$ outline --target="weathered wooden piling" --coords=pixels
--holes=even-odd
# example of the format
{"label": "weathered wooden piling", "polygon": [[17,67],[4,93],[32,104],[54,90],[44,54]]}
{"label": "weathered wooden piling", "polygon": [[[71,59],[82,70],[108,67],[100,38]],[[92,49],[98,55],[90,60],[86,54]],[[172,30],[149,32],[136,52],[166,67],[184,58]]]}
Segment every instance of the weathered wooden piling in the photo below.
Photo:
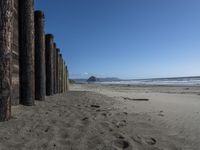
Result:
{"label": "weathered wooden piling", "polygon": [[63,90],[63,63],[64,65],[63,57],[61,57],[61,93],[65,92]]}
{"label": "weathered wooden piling", "polygon": [[54,73],[53,71],[54,75],[54,94],[58,93],[57,92],[57,88],[56,90],[57,84],[57,79],[56,81],[57,77],[57,73],[56,72],[57,68],[56,61],[57,61],[56,56],[56,43],[54,43],[53,54],[53,61],[54,59],[53,63],[54,69],[53,68]]}
{"label": "weathered wooden piling", "polygon": [[27,106],[31,106],[34,105],[35,93],[35,78],[34,55],[35,42],[33,41],[35,40],[34,35],[34,0],[19,0],[19,4],[20,22],[20,71],[20,103]]}
{"label": "weathered wooden piling", "polygon": [[45,62],[45,41],[44,24],[44,13],[41,11],[35,11],[35,99],[37,100],[41,100],[41,101],[45,100],[46,92],[46,85],[45,78],[46,80]]}
{"label": "weathered wooden piling", "polygon": [[59,93],[62,93],[62,54],[59,54]]}
{"label": "weathered wooden piling", "polygon": [[67,77],[66,82],[66,90],[69,91],[69,76],[68,67],[66,65],[66,79]]}
{"label": "weathered wooden piling", "polygon": [[56,48],[56,93],[59,93],[59,57],[60,49]]}
{"label": "weathered wooden piling", "polygon": [[0,121],[5,121],[10,119],[11,115],[11,99],[12,81],[12,42],[13,22],[13,8],[12,6],[14,1],[12,0],[0,0],[0,47]]}
{"label": "weathered wooden piling", "polygon": [[65,64],[65,92],[67,92],[68,91],[67,86],[67,79],[68,81],[67,72],[67,66]]}
{"label": "weathered wooden piling", "polygon": [[63,70],[63,84],[64,92],[66,92],[66,76],[65,78],[66,72],[65,67],[65,63],[64,61]]}
{"label": "weathered wooden piling", "polygon": [[19,2],[18,0],[14,0],[13,9],[13,28],[14,30],[12,32],[12,92],[11,101],[12,105],[18,105],[19,103],[19,84],[20,86],[19,79]]}
{"label": "weathered wooden piling", "polygon": [[54,50],[53,41],[53,35],[51,34],[47,34],[46,37],[45,41],[46,45],[46,51],[45,49],[46,55],[46,95],[48,96],[53,95],[54,80],[53,73],[54,72],[53,69],[54,69],[53,66],[53,48]]}

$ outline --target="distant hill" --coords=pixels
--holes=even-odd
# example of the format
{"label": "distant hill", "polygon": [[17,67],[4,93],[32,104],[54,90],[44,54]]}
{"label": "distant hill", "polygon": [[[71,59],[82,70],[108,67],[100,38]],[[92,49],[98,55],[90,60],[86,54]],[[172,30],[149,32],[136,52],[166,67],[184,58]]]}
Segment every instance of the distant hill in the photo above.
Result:
{"label": "distant hill", "polygon": [[94,76],[92,76],[86,81],[89,82],[96,82],[100,80]]}

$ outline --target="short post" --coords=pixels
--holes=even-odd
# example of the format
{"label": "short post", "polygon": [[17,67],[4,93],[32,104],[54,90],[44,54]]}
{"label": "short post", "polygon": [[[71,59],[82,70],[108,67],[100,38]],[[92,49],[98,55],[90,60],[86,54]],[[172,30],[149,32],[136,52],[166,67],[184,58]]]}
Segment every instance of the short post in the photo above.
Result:
{"label": "short post", "polygon": [[44,15],[42,11],[35,11],[35,99],[37,100],[41,100],[41,101],[45,100],[46,90],[46,84],[45,80],[46,76],[45,65],[45,42],[44,25]]}
{"label": "short post", "polygon": [[47,34],[46,37],[45,41],[46,45],[46,51],[45,49],[46,57],[46,95],[48,96],[53,95],[53,90],[54,82],[53,84],[54,79],[53,74],[53,35],[51,34]]}
{"label": "short post", "polygon": [[67,81],[66,85],[66,87],[67,85],[66,90],[69,91],[69,76],[68,67],[66,65],[66,72],[67,76],[66,74],[67,79],[65,80],[67,80],[66,83]]}
{"label": "short post", "polygon": [[11,69],[12,67],[12,42],[11,44],[12,38],[13,26],[12,22],[13,16],[13,10],[12,5],[14,1],[12,0],[0,0],[0,8],[1,6],[0,13],[0,17],[1,21],[0,22],[0,121],[5,121],[10,119],[11,115],[11,99],[12,81]]}
{"label": "short post", "polygon": [[35,41],[34,34],[34,0],[19,0],[19,4],[20,22],[20,103],[27,106],[31,106],[34,105],[35,93],[35,78],[34,55],[34,51],[35,46],[34,41]]}
{"label": "short post", "polygon": [[64,92],[66,92],[66,70],[65,66],[66,66],[64,61],[64,67],[63,65],[64,73],[63,71],[64,75],[63,73],[64,79]]}

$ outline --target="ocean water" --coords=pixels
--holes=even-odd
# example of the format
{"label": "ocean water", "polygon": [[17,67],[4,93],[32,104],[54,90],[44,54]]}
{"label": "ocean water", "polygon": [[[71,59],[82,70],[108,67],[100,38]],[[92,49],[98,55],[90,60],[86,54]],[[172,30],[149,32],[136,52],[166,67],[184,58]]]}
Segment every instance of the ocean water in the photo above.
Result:
{"label": "ocean water", "polygon": [[136,85],[172,85],[176,86],[174,85],[183,86],[200,86],[200,77],[182,77],[178,78],[162,78],[146,79],[129,80],[114,81],[104,82],[100,82],[100,84],[115,84]]}

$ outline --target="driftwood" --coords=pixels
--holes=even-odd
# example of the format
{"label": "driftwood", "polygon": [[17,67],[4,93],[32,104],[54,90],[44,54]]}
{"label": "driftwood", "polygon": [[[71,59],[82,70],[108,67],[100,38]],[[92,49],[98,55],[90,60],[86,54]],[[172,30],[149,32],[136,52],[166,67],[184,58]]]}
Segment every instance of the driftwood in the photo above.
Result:
{"label": "driftwood", "polygon": [[9,120],[11,116],[11,97],[12,79],[11,72],[12,72],[11,68],[12,68],[12,43],[12,38],[13,26],[12,22],[13,16],[13,10],[12,5],[14,1],[12,0],[0,0],[0,121],[2,121]]}
{"label": "driftwood", "polygon": [[125,100],[129,100],[136,101],[149,101],[149,99],[140,99],[136,98],[138,99],[134,98],[124,97],[121,97]]}

